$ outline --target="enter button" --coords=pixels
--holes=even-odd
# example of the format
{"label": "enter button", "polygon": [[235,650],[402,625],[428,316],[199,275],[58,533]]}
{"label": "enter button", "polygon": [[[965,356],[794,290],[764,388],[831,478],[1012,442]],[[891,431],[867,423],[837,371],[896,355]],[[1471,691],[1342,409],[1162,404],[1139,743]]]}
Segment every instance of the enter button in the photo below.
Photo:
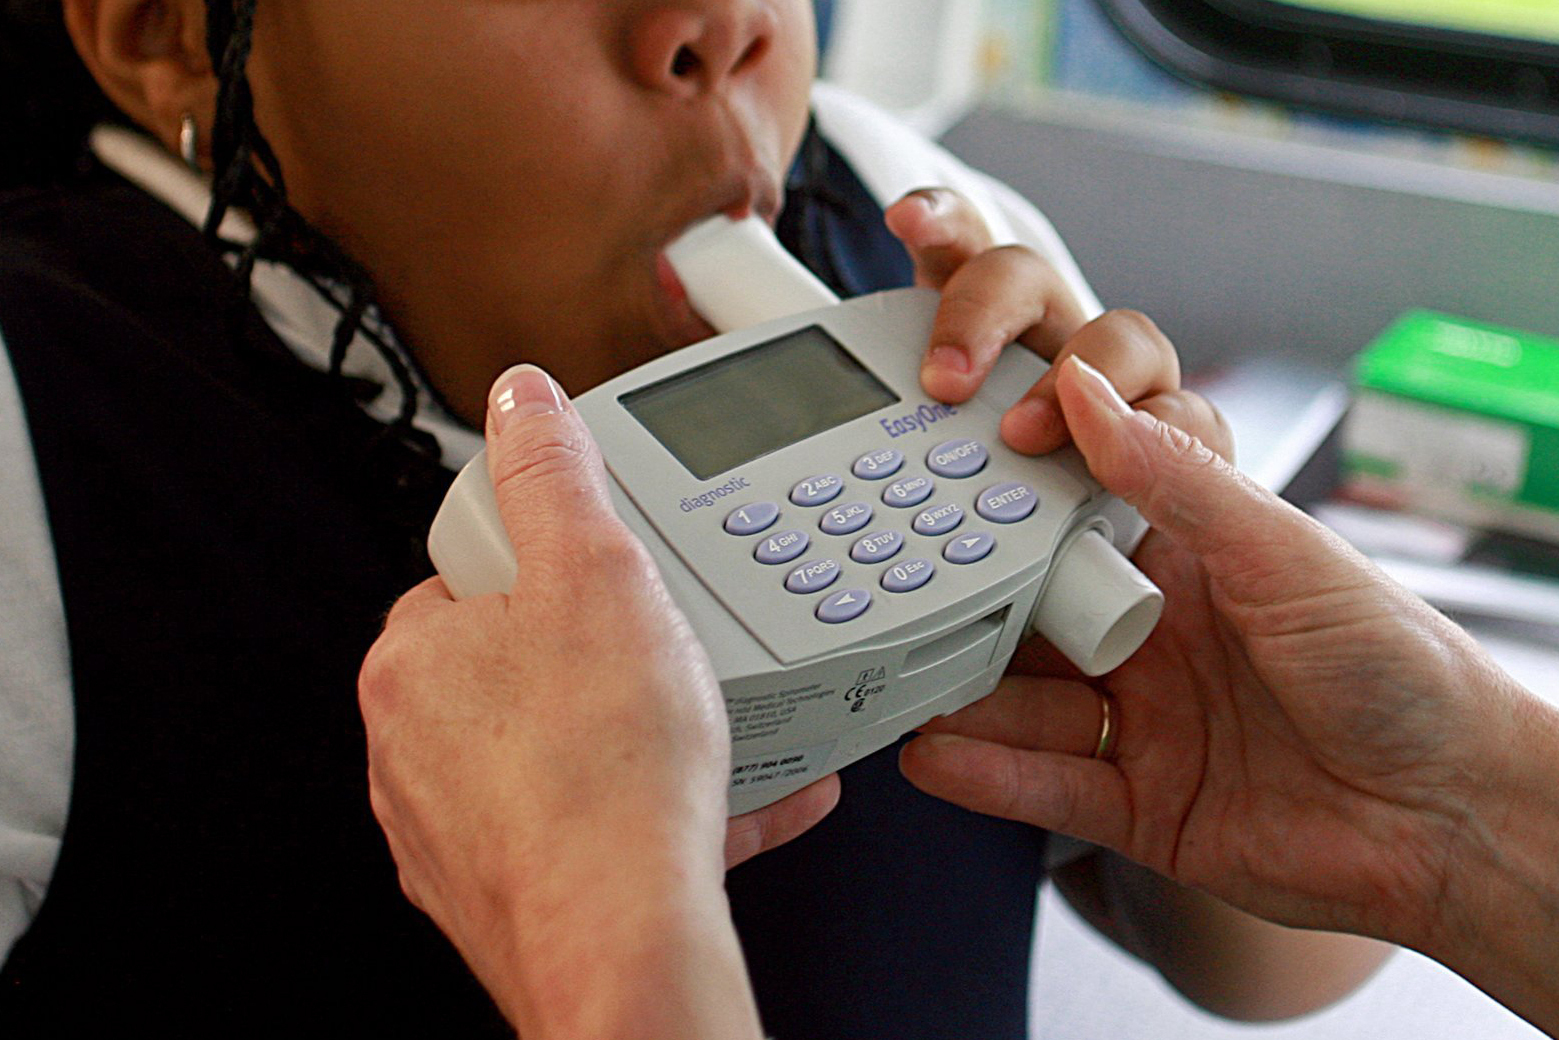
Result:
{"label": "enter button", "polygon": [[976,501],[976,511],[984,519],[998,523],[1009,524],[1022,521],[1032,514],[1038,503],[1038,498],[1033,489],[1019,482],[1005,482],[990,487],[981,492]]}

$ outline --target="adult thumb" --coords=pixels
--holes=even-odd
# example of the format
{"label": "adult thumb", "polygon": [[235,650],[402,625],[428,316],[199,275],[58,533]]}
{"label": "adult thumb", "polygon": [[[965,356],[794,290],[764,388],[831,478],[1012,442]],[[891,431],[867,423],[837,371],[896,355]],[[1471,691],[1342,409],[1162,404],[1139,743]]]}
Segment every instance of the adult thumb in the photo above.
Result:
{"label": "adult thumb", "polygon": [[596,525],[618,523],[610,501],[604,469],[597,446],[583,422],[555,381],[540,368],[527,364],[512,367],[497,379],[489,394],[487,418],[487,463],[499,512],[517,557],[528,547],[542,546],[544,551],[563,551],[572,540],[587,536]]}
{"label": "adult thumb", "polygon": [[1199,440],[1144,411],[1133,410],[1100,372],[1074,356],[1064,361],[1057,379],[1057,393],[1068,427],[1092,474],[1109,490],[1137,508],[1150,525],[1199,558],[1211,577],[1237,602],[1266,602],[1304,593],[1324,583],[1355,577],[1362,558],[1325,527],[1249,479]]}

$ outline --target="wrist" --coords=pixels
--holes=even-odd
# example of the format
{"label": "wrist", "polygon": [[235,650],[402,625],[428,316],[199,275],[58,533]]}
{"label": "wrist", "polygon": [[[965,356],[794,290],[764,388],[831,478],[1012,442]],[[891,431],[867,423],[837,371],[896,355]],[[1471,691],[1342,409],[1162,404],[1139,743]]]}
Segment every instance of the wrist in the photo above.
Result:
{"label": "wrist", "polygon": [[1506,724],[1494,730],[1504,738],[1469,765],[1476,769],[1476,794],[1450,845],[1444,892],[1433,904],[1432,929],[1418,948],[1453,968],[1522,1015],[1551,1030],[1559,1023],[1559,989],[1551,980],[1553,951],[1559,948],[1559,880],[1553,865],[1559,862],[1559,786],[1552,767],[1559,758],[1559,711],[1500,676],[1510,695],[1499,713]]}
{"label": "wrist", "polygon": [[725,895],[719,843],[680,840],[650,820],[609,831],[593,830],[588,843],[557,842],[558,852],[543,869],[529,868],[497,897],[509,904],[497,917],[501,931],[487,947],[503,954],[479,973],[505,1013],[527,1040],[560,1040],[583,1037],[623,1040],[641,1037],[758,1037],[758,1020]]}

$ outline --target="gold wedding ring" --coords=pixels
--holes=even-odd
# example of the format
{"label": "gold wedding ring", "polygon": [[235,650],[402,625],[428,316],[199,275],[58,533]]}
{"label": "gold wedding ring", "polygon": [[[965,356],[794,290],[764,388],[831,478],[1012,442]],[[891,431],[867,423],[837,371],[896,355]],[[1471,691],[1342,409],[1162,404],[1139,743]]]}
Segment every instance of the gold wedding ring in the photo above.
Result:
{"label": "gold wedding ring", "polygon": [[1091,758],[1109,761],[1114,757],[1118,731],[1118,706],[1110,695],[1102,691],[1098,691],[1100,700],[1101,718],[1099,733],[1095,748]]}

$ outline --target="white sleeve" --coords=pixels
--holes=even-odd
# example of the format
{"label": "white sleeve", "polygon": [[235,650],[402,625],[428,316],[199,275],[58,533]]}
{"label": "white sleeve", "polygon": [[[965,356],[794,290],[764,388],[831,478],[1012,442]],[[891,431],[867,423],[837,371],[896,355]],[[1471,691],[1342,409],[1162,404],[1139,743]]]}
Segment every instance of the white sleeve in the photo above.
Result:
{"label": "white sleeve", "polygon": [[58,856],[69,803],[74,745],[73,699],[64,612],[45,507],[19,393],[4,345],[0,340],[0,718],[0,964],[30,924],[42,902]]}

